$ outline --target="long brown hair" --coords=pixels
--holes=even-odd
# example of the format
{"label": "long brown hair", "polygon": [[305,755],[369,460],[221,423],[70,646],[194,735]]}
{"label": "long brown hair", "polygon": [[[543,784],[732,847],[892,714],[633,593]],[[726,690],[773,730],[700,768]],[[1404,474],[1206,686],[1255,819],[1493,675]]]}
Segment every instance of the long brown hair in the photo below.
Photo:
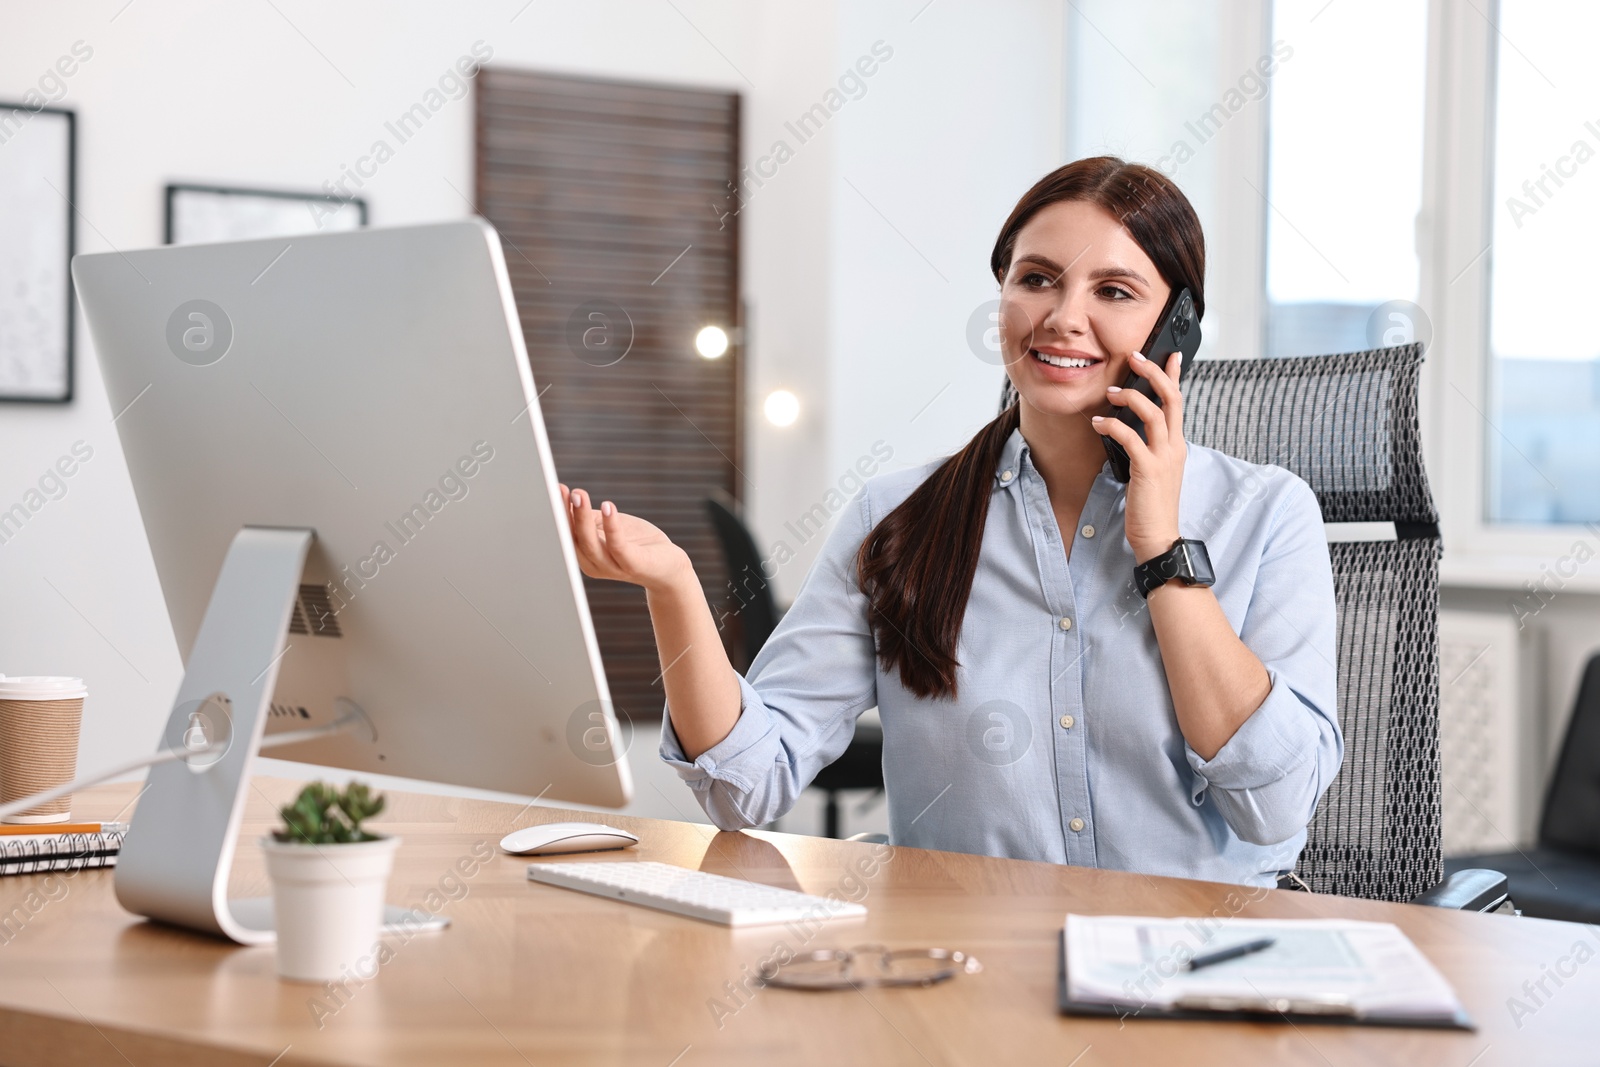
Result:
{"label": "long brown hair", "polygon": [[[880,663],[886,672],[897,669],[903,686],[921,698],[957,697],[956,647],[979,559],[998,459],[1007,440],[1020,423],[1020,404],[1008,382],[1009,404],[958,452],[943,463],[866,536],[856,555],[857,582],[868,598],[868,619],[876,639]],[[1078,160],[1049,173],[1023,195],[1001,228],[990,258],[996,282],[1003,285],[1020,231],[1042,208],[1059,202],[1087,201],[1117,217],[1171,288],[1187,287],[1194,296],[1197,315],[1203,315],[1205,254],[1203,232],[1192,206],[1175,184],[1158,170],[1106,156]]]}

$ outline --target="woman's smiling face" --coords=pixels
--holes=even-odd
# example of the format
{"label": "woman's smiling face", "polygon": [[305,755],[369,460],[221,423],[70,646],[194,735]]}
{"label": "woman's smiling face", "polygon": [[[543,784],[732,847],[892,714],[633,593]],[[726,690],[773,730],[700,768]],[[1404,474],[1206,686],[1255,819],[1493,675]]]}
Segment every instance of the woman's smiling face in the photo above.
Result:
{"label": "woman's smiling face", "polygon": [[1032,407],[1049,414],[1102,414],[1107,413],[1106,388],[1125,382],[1130,355],[1145,343],[1172,291],[1149,258],[1118,220],[1103,208],[1086,201],[1064,201],[1042,208],[1019,232],[1001,294],[1001,316],[1005,365],[1013,384]]}

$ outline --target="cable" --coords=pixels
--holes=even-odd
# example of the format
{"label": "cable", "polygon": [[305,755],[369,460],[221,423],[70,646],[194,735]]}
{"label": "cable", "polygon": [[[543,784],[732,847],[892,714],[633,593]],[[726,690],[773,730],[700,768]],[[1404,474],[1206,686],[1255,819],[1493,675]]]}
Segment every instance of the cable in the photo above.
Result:
{"label": "cable", "polygon": [[[130,761],[51,789],[0,806],[0,819],[4,819],[34,807],[133,771],[208,752],[225,746],[226,742],[218,741],[199,748],[166,749],[158,751],[155,755]],[[49,824],[40,824],[42,828],[47,828]]]}
{"label": "cable", "polygon": [[[0,805],[0,820],[32,808],[134,771],[227,748],[231,741],[219,739],[200,746],[158,750],[154,755],[133,760],[21,799]],[[327,725],[263,737],[258,747],[263,750],[313,739],[319,736],[340,732],[353,724],[364,721],[360,715],[348,712]],[[47,829],[50,824],[41,822],[40,829]]]}
{"label": "cable", "polygon": [[361,715],[347,712],[328,724],[322,726],[264,736],[258,747],[262,750],[298,743],[325,735],[341,732],[349,726],[366,721]]}

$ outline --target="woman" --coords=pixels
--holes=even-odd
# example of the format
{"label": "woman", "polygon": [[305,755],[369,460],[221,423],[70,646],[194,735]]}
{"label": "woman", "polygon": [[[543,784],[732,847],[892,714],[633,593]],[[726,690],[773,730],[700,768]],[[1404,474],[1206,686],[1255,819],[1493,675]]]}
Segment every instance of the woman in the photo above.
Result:
{"label": "woman", "polygon": [[[581,566],[589,576],[630,581],[646,588],[668,695],[661,754],[689,784],[714,822],[727,830],[761,824],[783,815],[818,771],[844,752],[862,711],[880,708],[892,839],[896,844],[1260,885],[1293,868],[1315,806],[1343,759],[1336,708],[1334,592],[1319,507],[1307,485],[1285,469],[1251,464],[1184,442],[1178,355],[1161,364],[1137,354],[1175,287],[1188,287],[1203,315],[1204,239],[1192,205],[1161,172],[1101,156],[1063,166],[1027,191],[1001,229],[990,262],[1001,291],[1005,372],[1019,397],[953,457],[874,478],[841,515],[792,606],[743,679],[731,667],[688,557],[651,524],[564,486]],[[1209,588],[1188,572],[1140,594],[1134,567],[1163,558],[1181,537],[1205,542],[1216,578]],[[1132,460],[1126,487],[1112,476],[1101,437],[1120,441]],[[1149,381],[1163,405],[1119,387],[1131,372]],[[1148,444],[1112,413],[1121,406],[1143,420]]]}

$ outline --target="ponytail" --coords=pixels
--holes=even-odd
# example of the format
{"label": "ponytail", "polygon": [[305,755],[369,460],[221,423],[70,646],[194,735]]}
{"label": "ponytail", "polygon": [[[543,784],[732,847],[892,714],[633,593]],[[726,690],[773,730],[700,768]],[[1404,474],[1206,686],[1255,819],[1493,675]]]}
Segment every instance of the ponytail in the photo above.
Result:
{"label": "ponytail", "polygon": [[856,555],[858,584],[869,600],[868,620],[877,640],[880,662],[886,672],[897,668],[903,687],[921,698],[956,697],[958,662],[955,651],[980,555],[997,464],[1007,440],[1019,426],[1020,408],[1014,403],[975,435],[964,448],[941,465],[866,536]]}

